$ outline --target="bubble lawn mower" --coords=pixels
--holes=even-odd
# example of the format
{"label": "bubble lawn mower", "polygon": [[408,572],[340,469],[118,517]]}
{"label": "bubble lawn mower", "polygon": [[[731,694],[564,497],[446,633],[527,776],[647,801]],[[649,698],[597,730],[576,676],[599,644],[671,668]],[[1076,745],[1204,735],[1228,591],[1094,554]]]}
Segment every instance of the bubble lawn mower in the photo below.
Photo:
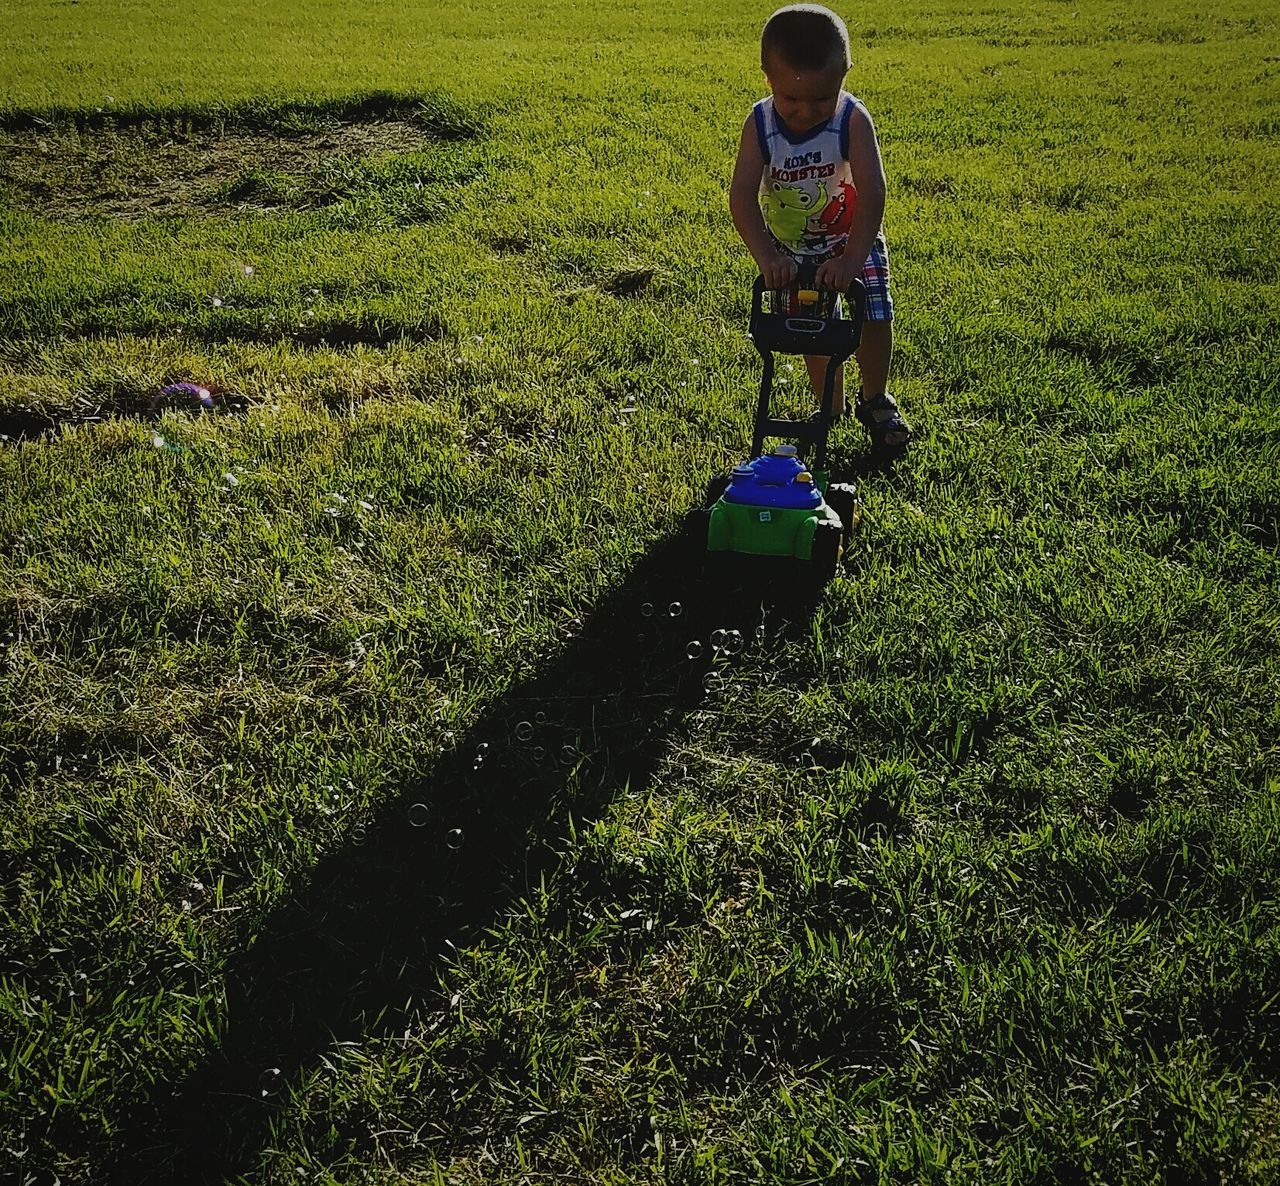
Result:
{"label": "bubble lawn mower", "polygon": [[[816,290],[814,266],[802,267],[795,290],[768,293],[769,311],[765,310],[766,290],[761,276],[754,283],[749,335],[764,362],[750,460],[734,466],[730,474],[717,476],[709,485],[703,509],[694,515],[693,533],[700,535],[705,524],[705,559],[712,567],[735,557],[775,558],[805,563],[813,586],[822,587],[835,575],[861,510],[854,486],[830,482],[826,457],[837,368],[854,354],[860,340],[865,288],[856,278],[846,295],[848,318],[838,317],[835,292]],[[829,357],[820,410],[807,420],[778,419],[771,412],[775,352]],[[780,444],[764,453],[765,438],[790,438],[799,444]]]}

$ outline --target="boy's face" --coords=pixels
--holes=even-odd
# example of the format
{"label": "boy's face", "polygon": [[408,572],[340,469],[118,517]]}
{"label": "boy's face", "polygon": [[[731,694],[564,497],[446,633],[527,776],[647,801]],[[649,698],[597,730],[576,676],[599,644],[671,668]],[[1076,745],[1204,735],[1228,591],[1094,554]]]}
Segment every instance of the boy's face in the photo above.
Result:
{"label": "boy's face", "polygon": [[773,96],[774,108],[789,132],[799,134],[826,122],[836,110],[845,72],[839,66],[822,70],[799,70],[773,57],[765,67],[765,75]]}

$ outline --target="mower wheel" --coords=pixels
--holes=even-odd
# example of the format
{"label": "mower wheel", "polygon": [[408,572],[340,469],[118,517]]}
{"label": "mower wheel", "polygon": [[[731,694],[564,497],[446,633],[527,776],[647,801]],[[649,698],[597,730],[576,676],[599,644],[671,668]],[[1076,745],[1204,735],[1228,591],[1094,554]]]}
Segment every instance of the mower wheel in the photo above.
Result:
{"label": "mower wheel", "polygon": [[832,483],[825,493],[825,501],[840,517],[843,527],[843,543],[847,549],[850,542],[853,531],[860,519],[861,507],[855,487],[846,483]]}
{"label": "mower wheel", "polygon": [[843,549],[843,530],[831,521],[818,522],[813,539],[810,556],[811,572],[816,582],[822,586],[834,578],[839,565]]}
{"label": "mower wheel", "polygon": [[710,479],[706,488],[703,503],[704,508],[709,508],[719,501],[730,483],[730,476],[721,474]]}

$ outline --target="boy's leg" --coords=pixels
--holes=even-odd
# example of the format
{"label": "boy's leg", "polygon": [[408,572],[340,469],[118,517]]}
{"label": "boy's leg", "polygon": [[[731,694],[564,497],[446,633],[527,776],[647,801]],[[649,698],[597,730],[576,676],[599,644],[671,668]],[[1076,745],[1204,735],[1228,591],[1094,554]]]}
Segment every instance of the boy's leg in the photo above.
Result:
{"label": "boy's leg", "polygon": [[[804,356],[810,383],[820,405],[830,358],[826,356]],[[843,366],[836,369],[832,407],[832,417],[838,420],[844,413]]]}
{"label": "boy's leg", "polygon": [[856,353],[860,373],[862,398],[869,399],[886,393],[893,345],[893,320],[876,321],[864,321],[859,346]]}
{"label": "boy's leg", "polygon": [[[893,344],[892,301],[888,291],[889,275],[887,247],[883,239],[877,238],[862,273],[867,295],[859,347],[856,352],[861,381],[860,396],[866,401],[886,394]],[[824,356],[804,356],[811,387],[820,405],[829,359]],[[844,413],[843,367],[837,369],[833,394],[832,413],[834,419],[839,419]]]}
{"label": "boy's leg", "polygon": [[875,445],[895,448],[906,445],[912,432],[887,389],[893,342],[893,307],[889,287],[889,268],[887,248],[883,240],[878,238],[874,244],[863,271],[866,299],[860,343],[857,354],[862,387],[856,405],[856,416],[868,430]]}
{"label": "boy's leg", "polygon": [[[864,399],[872,399],[886,393],[893,345],[893,324],[891,320],[881,321],[864,321],[859,346],[856,353],[861,383],[860,395]],[[825,356],[804,356],[810,383],[817,400],[821,401],[829,358]],[[833,418],[840,418],[844,409],[843,366],[836,371],[832,408]]]}
{"label": "boy's leg", "polygon": [[882,238],[877,238],[865,265],[862,276],[866,297],[860,344],[856,354],[859,366],[861,384],[860,397],[866,401],[886,394],[892,351],[893,331],[892,327],[893,307],[889,287],[889,265],[887,247]]}

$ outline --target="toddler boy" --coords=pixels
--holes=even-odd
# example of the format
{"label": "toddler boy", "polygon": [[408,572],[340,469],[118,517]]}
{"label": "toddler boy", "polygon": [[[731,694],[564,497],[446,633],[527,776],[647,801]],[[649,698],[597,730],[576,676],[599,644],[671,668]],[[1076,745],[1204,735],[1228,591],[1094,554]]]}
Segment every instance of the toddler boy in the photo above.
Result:
{"label": "toddler boy", "polygon": [[[874,127],[865,105],[842,88],[851,63],[847,26],[834,12],[817,4],[794,4],[777,10],[766,23],[761,38],[761,63],[772,95],[757,102],[744,123],[730,191],[730,213],[769,290],[786,290],[794,284],[800,262],[818,264],[817,286],[845,292],[855,277],[863,279],[867,296],[858,361],[862,387],[853,412],[879,447],[900,448],[912,434],[887,386],[892,347],[892,312],[887,251],[881,227],[885,198],[885,178]],[[804,357],[814,392],[821,393],[829,359],[822,356]],[[846,414],[842,374],[837,371],[832,411],[837,420]]]}

